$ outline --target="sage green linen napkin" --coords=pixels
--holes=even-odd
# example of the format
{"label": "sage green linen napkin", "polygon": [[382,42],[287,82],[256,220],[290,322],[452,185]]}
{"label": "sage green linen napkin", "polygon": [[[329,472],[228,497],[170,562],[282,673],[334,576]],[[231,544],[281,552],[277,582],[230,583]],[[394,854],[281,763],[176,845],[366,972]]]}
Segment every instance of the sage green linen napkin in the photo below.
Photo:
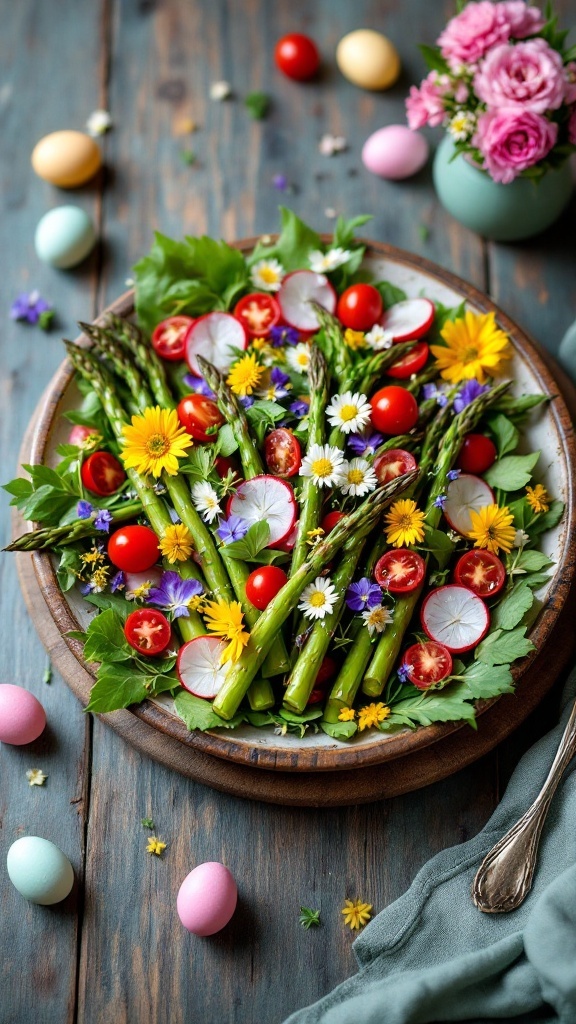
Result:
{"label": "sage green linen napkin", "polygon": [[353,946],[361,970],[314,1005],[293,1014],[285,1024],[427,1024],[431,1022],[469,1021],[480,1024],[490,1021],[576,1023],[576,772],[571,764],[555,796],[544,829],[532,891],[519,909],[508,914],[486,915],[475,909],[470,895],[473,878],[484,856],[530,805],[540,789],[553,760],[576,693],[576,671],[570,676],[563,693],[563,712],[559,725],[532,747],[519,762],[501,802],[485,827],[473,840],[435,855],[419,872],[408,892],[373,919]]}

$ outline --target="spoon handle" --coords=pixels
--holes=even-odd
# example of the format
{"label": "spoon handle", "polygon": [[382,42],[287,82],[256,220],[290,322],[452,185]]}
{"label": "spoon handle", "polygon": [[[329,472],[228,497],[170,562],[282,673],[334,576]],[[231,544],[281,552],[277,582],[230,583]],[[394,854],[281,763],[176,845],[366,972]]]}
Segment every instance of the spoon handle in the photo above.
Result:
{"label": "spoon handle", "polygon": [[479,910],[488,913],[504,913],[516,909],[523,901],[531,888],[541,833],[550,804],[565,769],[576,752],[576,706],[575,702],[549,773],[540,792],[533,803],[519,820],[485,857],[475,877],[472,888],[473,901]]}

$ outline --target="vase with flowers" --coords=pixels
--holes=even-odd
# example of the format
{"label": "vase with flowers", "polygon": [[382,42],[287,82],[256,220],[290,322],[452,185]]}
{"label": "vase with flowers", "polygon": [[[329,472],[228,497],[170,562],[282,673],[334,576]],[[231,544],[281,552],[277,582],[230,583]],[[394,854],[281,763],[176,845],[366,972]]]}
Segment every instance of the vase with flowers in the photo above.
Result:
{"label": "vase with flowers", "polygon": [[440,35],[435,46],[420,47],[431,70],[419,87],[413,86],[406,102],[408,122],[412,130],[428,125],[445,127],[446,134],[436,153],[433,173],[437,194],[444,207],[461,222],[491,240],[510,241],[535,235],[554,222],[569,202],[573,188],[569,157],[576,149],[576,46],[567,46],[567,31],[561,31],[550,7],[545,12],[521,0],[474,0],[461,6]]}

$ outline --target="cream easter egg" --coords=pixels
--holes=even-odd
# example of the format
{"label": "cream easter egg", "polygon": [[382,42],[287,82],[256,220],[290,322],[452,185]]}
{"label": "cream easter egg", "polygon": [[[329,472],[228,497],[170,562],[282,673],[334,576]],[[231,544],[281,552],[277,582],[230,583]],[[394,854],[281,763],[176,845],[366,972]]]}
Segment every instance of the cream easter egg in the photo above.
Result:
{"label": "cream easter egg", "polygon": [[209,936],[221,930],[230,920],[236,907],[237,899],[237,887],[231,872],[220,862],[207,862],[199,865],[189,873],[181,884],[177,899],[177,912],[184,927],[189,931],[199,936]]}
{"label": "cream easter egg", "polygon": [[96,142],[89,136],[81,132],[71,130],[55,131],[42,138],[37,144],[32,152],[31,161],[34,170],[40,178],[62,188],[75,188],[90,180],[101,166],[102,161],[101,152]]}
{"label": "cream easter egg", "polygon": [[396,180],[407,178],[419,171],[427,161],[429,150],[428,144],[424,136],[404,125],[391,125],[375,131],[365,142],[362,151],[362,161],[368,170],[381,177]]}
{"label": "cream easter egg", "polygon": [[43,838],[32,836],[24,836],[13,843],[9,849],[7,857],[7,870],[11,881],[20,894],[31,902],[42,905],[52,905],[65,899],[71,891],[74,880],[74,873],[70,862],[63,852],[53,843]]}
{"label": "cream easter egg", "polygon": [[397,50],[387,37],[376,31],[369,29],[359,29],[349,33],[340,40],[336,52],[336,61],[341,72],[350,82],[364,89],[377,91],[387,89],[395,83],[400,73],[401,67],[400,60]]}
{"label": "cream easter egg", "polygon": [[53,208],[42,217],[37,226],[35,236],[35,249],[40,260],[60,269],[67,269],[80,263],[91,251],[96,241],[96,234],[92,221],[86,212],[79,207],[68,205]]}
{"label": "cream easter egg", "polygon": [[30,743],[37,739],[44,730],[46,723],[46,715],[43,707],[34,695],[22,687],[11,684],[0,684],[0,742],[16,745],[22,745]]}

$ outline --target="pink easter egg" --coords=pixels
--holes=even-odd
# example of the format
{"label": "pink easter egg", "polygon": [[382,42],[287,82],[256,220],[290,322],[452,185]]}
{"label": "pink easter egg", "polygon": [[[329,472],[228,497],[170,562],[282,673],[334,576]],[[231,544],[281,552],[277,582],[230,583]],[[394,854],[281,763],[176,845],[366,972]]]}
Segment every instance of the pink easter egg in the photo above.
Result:
{"label": "pink easter egg", "polygon": [[362,151],[362,161],[368,170],[381,177],[394,180],[404,179],[417,173],[424,165],[428,157],[429,147],[425,137],[403,125],[391,125],[375,131],[365,142]]}
{"label": "pink easter egg", "polygon": [[0,684],[0,741],[6,743],[14,745],[22,745],[30,743],[38,738],[45,728],[46,722],[46,715],[43,707],[34,695],[20,686],[9,684]]}
{"label": "pink easter egg", "polygon": [[230,920],[237,905],[237,887],[231,872],[220,862],[207,862],[199,865],[186,876],[180,887],[177,899],[177,912],[184,927],[197,936],[209,936],[221,930]]}

